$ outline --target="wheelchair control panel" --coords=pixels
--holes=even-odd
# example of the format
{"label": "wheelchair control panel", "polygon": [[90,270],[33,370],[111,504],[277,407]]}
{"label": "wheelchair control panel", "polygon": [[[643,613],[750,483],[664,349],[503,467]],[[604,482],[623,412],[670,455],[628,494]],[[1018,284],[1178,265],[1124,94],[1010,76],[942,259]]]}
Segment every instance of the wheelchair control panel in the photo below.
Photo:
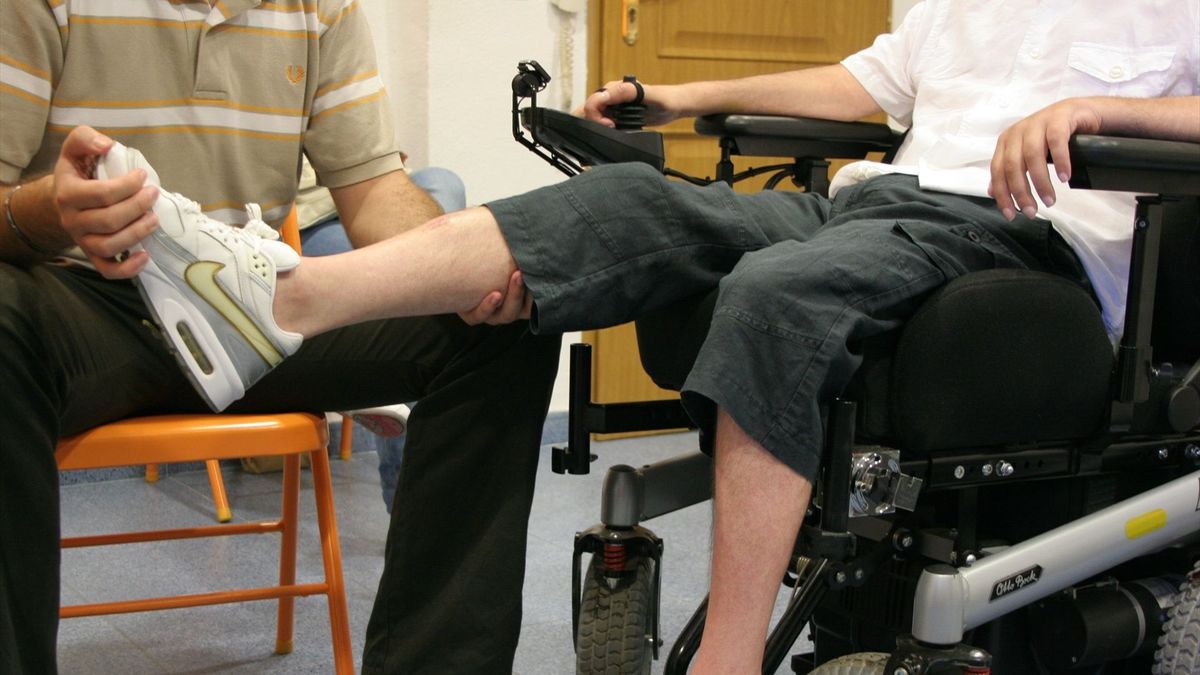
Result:
{"label": "wheelchair control panel", "polygon": [[[662,133],[641,130],[641,113],[645,108],[639,104],[614,105],[617,125],[616,129],[557,110],[538,107],[537,95],[552,79],[536,61],[523,61],[518,64],[518,73],[513,80],[513,133],[516,140],[569,176],[578,175],[586,166],[633,161],[646,163],[662,173],[665,163]],[[528,105],[522,109],[521,104],[526,101]]]}

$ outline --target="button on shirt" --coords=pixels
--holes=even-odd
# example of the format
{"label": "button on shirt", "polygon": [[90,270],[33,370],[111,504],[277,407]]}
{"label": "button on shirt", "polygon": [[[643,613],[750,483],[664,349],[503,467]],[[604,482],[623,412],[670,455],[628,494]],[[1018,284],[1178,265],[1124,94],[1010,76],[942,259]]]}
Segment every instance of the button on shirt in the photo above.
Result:
{"label": "button on shirt", "polygon": [[[845,167],[834,179],[831,190],[886,172],[916,174],[923,189],[986,197],[993,151],[998,135],[1013,123],[1057,101],[1076,96],[1162,97],[1200,95],[1200,0],[1125,0],[1116,3],[1097,0],[929,0],[914,7],[896,31],[879,37],[872,46],[842,61],[886,113],[911,129],[892,166],[862,161]],[[1039,216],[1050,220],[1079,256],[1102,304],[1105,325],[1115,340],[1123,324],[1134,202],[1132,194],[1071,189],[1054,179],[1057,200],[1052,208],[1039,203]]]}

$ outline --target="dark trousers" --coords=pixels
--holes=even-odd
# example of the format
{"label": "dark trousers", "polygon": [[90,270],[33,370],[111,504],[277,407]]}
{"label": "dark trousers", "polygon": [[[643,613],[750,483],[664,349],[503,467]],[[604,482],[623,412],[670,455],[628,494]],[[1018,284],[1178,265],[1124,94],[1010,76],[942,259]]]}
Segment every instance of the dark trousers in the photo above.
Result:
{"label": "dark trousers", "polygon": [[[386,563],[367,637],[366,670],[380,672],[508,672],[519,633],[527,524],[542,428],[558,361],[559,338],[533,336],[523,323],[498,328],[465,326],[456,316],[370,322],[315,337],[230,408],[230,412],[313,411],[338,410],[421,399],[410,421],[403,471],[387,545]],[[87,270],[44,265],[22,270],[0,263],[0,673],[54,673],[59,602],[59,520],[58,477],[53,455],[58,438],[131,415],[208,411],[161,342],[134,287],[129,283],[108,281]]]}
{"label": "dark trousers", "polygon": [[899,327],[931,292],[966,272],[1002,267],[1051,270],[1087,284],[1077,259],[1047,221],[1021,218],[1006,222],[990,200],[920,190],[913,175],[885,175],[842,189],[832,201],[815,194],[770,191],[741,196],[722,183],[701,187],[665,179],[647,165],[625,164],[597,167],[575,179],[488,205],[496,216],[534,298],[534,330],[552,332],[620,324],[676,301],[719,289],[712,324],[682,391],[684,405],[702,432],[702,444],[711,438],[716,408],[724,409],[750,436],[795,471],[813,480],[823,443],[823,404],[843,390],[862,361],[855,342]]}

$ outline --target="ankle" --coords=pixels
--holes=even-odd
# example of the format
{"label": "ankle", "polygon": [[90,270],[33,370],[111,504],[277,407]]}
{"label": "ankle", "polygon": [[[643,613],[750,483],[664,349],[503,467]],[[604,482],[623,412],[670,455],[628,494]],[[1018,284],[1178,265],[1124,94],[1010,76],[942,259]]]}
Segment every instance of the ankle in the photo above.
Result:
{"label": "ankle", "polygon": [[762,668],[761,659],[756,659],[750,654],[733,654],[734,650],[729,650],[717,648],[707,650],[702,643],[696,654],[690,671],[691,675],[760,675]]}
{"label": "ankle", "polygon": [[312,327],[306,324],[305,318],[311,314],[306,310],[304,274],[299,268],[280,273],[277,278],[275,292],[272,303],[272,314],[278,327],[285,331],[298,333],[306,338],[310,337],[315,332]]}

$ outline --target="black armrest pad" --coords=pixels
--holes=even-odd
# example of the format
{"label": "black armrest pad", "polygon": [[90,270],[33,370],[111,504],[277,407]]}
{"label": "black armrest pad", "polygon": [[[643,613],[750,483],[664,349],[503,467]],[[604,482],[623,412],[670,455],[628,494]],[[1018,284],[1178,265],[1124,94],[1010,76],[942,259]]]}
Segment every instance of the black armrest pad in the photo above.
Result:
{"label": "black armrest pad", "polygon": [[636,161],[648,164],[661,172],[665,164],[662,133],[649,131],[619,131],[586,119],[553,109],[543,108],[526,108],[521,111],[521,121],[539,143],[552,146],[559,151],[571,156],[585,166]]}
{"label": "black armrest pad", "polygon": [[901,136],[883,124],[863,122],[840,122],[820,119],[774,116],[718,114],[697,118],[694,127],[697,134],[730,138],[735,142],[735,154],[756,156],[846,158],[860,158],[871,152],[887,152],[893,149]]}
{"label": "black armrest pad", "polygon": [[1200,143],[1151,139],[1082,135],[1072,137],[1069,145],[1072,169],[1070,184],[1073,188],[1096,189],[1182,196],[1187,195],[1200,195]]}

